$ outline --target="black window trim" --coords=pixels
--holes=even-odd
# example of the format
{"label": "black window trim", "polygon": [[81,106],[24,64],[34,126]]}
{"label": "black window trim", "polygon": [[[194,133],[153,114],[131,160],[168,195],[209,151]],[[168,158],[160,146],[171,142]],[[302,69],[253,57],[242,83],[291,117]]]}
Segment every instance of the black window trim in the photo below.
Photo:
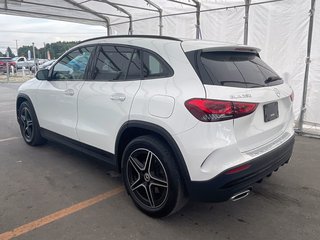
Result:
{"label": "black window trim", "polygon": [[[96,82],[117,82],[130,81],[149,80],[167,78],[171,77],[174,75],[174,71],[170,65],[157,53],[149,49],[137,46],[125,44],[109,43],[100,43],[102,44],[97,43],[96,45],[95,54],[91,56],[93,56],[91,64],[89,69],[89,73],[85,81]],[[131,57],[130,61],[125,74],[125,79],[117,80],[97,80],[93,79],[93,75],[94,67],[96,63],[100,49],[104,46],[123,47],[133,49],[133,53]],[[155,57],[160,63],[164,65],[168,73],[167,75],[163,76],[159,76],[144,78],[143,75],[142,67],[143,67],[142,61],[144,52],[147,52],[155,56]],[[133,54],[136,52],[134,51],[137,51],[139,55],[140,61],[140,77],[139,79],[133,78],[135,79],[126,79],[131,62]]]}
{"label": "black window trim", "polygon": [[[143,67],[142,62],[142,51],[138,49],[135,48],[131,56],[131,58],[126,72],[125,79],[122,81],[132,81],[130,80],[134,81],[141,80],[143,79],[143,75],[142,72],[143,74],[142,67]],[[131,66],[133,57],[135,53],[137,53],[139,58],[140,72],[140,78],[138,79],[133,79],[135,78],[129,79],[127,79],[128,74],[130,67]]]}

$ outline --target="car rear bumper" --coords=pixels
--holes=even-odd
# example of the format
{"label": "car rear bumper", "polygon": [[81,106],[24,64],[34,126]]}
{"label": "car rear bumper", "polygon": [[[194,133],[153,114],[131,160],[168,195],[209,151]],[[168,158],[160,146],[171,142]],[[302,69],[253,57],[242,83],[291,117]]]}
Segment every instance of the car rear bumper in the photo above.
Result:
{"label": "car rear bumper", "polygon": [[[210,180],[204,181],[191,181],[188,190],[190,198],[197,201],[214,202],[219,202],[228,200],[236,194],[252,187],[252,185],[261,180],[275,171],[281,166],[288,162],[292,154],[294,143],[294,135],[291,138],[277,148],[250,161],[245,163],[245,165],[250,164],[249,168],[240,172],[232,174],[226,174],[230,169],[228,169]],[[231,169],[236,168],[236,166]]]}

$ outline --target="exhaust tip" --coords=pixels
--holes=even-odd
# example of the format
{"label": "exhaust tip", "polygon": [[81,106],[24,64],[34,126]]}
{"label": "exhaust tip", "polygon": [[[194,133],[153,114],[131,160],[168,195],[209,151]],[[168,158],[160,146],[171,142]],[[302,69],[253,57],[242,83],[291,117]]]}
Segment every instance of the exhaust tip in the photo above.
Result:
{"label": "exhaust tip", "polygon": [[237,201],[242,199],[248,196],[250,193],[252,189],[253,188],[250,188],[246,190],[236,194],[229,199],[232,201]]}

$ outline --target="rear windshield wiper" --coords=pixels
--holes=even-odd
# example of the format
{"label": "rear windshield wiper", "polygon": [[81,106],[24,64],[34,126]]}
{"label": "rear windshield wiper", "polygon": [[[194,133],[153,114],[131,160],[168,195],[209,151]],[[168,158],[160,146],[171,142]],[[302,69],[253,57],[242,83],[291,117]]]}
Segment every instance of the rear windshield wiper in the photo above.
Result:
{"label": "rear windshield wiper", "polygon": [[282,78],[278,76],[272,76],[270,77],[269,77],[263,82],[267,83],[274,82],[272,81],[282,80]]}

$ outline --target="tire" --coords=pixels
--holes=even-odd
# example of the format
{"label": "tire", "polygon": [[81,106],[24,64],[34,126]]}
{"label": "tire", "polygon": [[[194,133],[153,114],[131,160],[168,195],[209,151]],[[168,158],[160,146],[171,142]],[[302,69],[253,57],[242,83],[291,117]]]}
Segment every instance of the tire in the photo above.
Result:
{"label": "tire", "polygon": [[175,163],[175,160],[168,146],[159,139],[151,135],[138,137],[130,142],[125,148],[122,160],[122,174],[125,186],[127,191],[137,208],[150,217],[159,218],[167,216],[181,209],[186,204],[186,199],[180,175]]}
{"label": "tire", "polygon": [[25,101],[19,106],[18,113],[18,121],[20,126],[20,130],[23,138],[25,142],[29,145],[34,146],[40,145],[45,143],[47,141],[41,136],[40,131],[40,129],[38,121],[34,110],[32,106],[29,102]]}

